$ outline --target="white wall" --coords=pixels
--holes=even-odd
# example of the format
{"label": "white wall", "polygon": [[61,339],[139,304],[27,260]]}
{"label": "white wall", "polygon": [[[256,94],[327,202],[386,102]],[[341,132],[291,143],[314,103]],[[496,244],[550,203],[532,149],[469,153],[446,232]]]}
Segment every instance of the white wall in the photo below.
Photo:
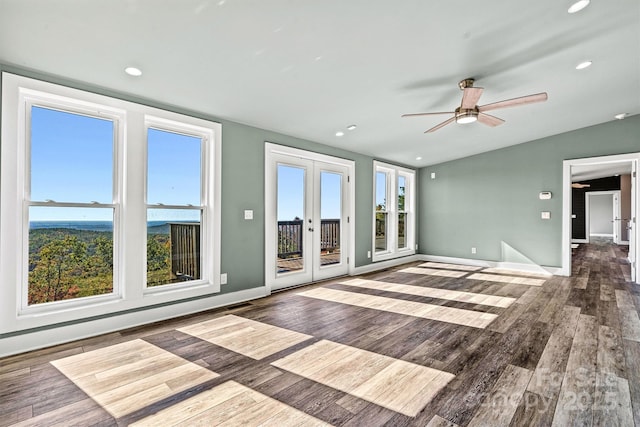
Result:
{"label": "white wall", "polygon": [[613,235],[613,194],[596,195],[590,194],[589,210],[589,219],[590,235]]}

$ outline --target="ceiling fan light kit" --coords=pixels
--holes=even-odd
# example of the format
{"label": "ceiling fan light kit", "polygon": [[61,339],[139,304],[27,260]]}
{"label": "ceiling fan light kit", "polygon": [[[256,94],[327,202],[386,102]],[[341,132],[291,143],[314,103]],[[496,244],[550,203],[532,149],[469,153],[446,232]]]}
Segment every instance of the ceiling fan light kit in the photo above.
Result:
{"label": "ceiling fan light kit", "polygon": [[475,81],[473,78],[467,78],[459,82],[458,86],[463,91],[463,95],[460,107],[458,107],[452,112],[439,112],[403,114],[402,117],[428,116],[433,115],[451,114],[454,116],[424,132],[431,133],[453,122],[461,124],[467,124],[477,121],[488,126],[493,127],[503,124],[504,120],[486,113],[486,111],[546,101],[548,97],[545,92],[501,101],[489,104],[478,106],[477,103],[484,90],[483,88],[475,87],[473,85]]}

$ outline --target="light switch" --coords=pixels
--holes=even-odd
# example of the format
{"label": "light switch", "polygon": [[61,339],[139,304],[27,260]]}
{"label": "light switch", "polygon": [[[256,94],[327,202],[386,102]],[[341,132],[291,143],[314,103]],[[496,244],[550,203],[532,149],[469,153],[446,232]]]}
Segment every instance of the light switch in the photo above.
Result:
{"label": "light switch", "polygon": [[253,210],[244,210],[244,219],[247,220],[253,220]]}
{"label": "light switch", "polygon": [[550,219],[551,215],[550,216],[550,212],[546,211],[542,211],[544,212],[541,212],[541,219]]}
{"label": "light switch", "polygon": [[435,172],[431,172],[431,179],[435,179],[436,177],[436,176]]}

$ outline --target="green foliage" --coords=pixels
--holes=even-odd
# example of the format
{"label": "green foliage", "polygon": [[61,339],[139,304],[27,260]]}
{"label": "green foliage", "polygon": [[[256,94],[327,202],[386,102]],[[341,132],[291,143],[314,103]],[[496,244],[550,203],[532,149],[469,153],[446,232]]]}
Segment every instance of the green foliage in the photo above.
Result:
{"label": "green foliage", "polygon": [[[111,232],[59,228],[55,229],[34,229],[29,232],[29,278],[28,295],[29,305],[111,293],[113,289],[113,268],[114,264],[113,241]],[[154,286],[173,282],[170,258],[170,242],[168,234],[149,234],[147,242],[147,266],[148,286]]]}
{"label": "green foliage", "polygon": [[76,237],[67,235],[62,239],[51,240],[42,246],[39,251],[34,266],[29,275],[29,303],[31,304],[54,301],[72,298],[78,293],[78,289],[73,280],[74,276],[81,275],[88,258],[87,253],[87,244]]}
{"label": "green foliage", "polygon": [[147,286],[156,286],[172,282],[170,243],[168,235],[153,234],[149,234],[147,240]]}

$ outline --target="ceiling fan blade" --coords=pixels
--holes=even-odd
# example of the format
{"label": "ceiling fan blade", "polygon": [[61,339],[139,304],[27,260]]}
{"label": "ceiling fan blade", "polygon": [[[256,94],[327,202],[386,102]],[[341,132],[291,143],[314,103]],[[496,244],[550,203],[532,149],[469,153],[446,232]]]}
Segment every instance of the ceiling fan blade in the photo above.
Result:
{"label": "ceiling fan blade", "polygon": [[501,108],[505,108],[523,105],[533,103],[546,101],[548,97],[547,92],[541,93],[525,96],[502,101],[478,107],[478,110],[481,112],[489,111]]}
{"label": "ceiling fan blade", "polygon": [[400,117],[406,117],[425,116],[435,115],[450,114],[454,114],[454,112],[430,112],[426,113],[416,113],[404,114]]}
{"label": "ceiling fan blade", "polygon": [[581,189],[584,188],[589,188],[590,186],[590,184],[572,183],[571,186],[573,188]]}
{"label": "ceiling fan blade", "polygon": [[479,113],[477,118],[478,122],[482,123],[488,126],[493,127],[503,124],[505,122],[504,120],[494,116],[487,114],[483,113]]}
{"label": "ceiling fan blade", "polygon": [[431,128],[424,132],[425,133],[429,133],[434,132],[439,129],[455,121],[455,116]]}
{"label": "ceiling fan blade", "polygon": [[484,89],[479,87],[465,87],[464,90],[461,106],[462,109],[474,109],[479,99],[482,94]]}

